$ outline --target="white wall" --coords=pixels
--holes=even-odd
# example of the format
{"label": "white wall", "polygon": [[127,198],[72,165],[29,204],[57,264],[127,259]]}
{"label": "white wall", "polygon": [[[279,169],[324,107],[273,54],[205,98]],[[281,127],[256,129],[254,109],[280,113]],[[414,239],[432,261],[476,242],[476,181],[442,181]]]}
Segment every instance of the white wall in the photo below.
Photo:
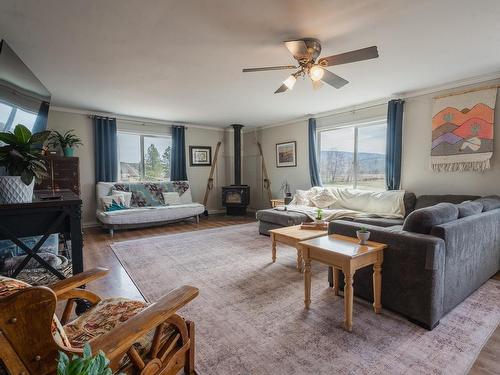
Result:
{"label": "white wall", "polygon": [[[95,174],[93,129],[92,122],[88,115],[51,110],[48,119],[48,129],[62,131],[74,129],[77,135],[82,138],[83,146],[75,149],[75,156],[80,157],[80,171],[81,197],[83,202],[82,215],[84,226],[96,225],[95,212],[96,208],[95,197]],[[193,201],[202,203],[209,173],[211,167],[189,167],[189,146],[212,146],[212,153],[215,153],[215,148],[218,141],[222,140],[229,144],[227,137],[228,132],[221,128],[207,129],[187,126],[186,135],[186,148],[187,174],[191,184]],[[207,205],[208,210],[213,212],[222,209],[221,202],[221,187],[225,185],[227,180],[226,165],[227,156],[225,151],[226,147],[221,147],[218,164],[214,174],[214,188],[210,193]],[[169,132],[161,128],[169,125],[147,125],[159,133],[169,134]],[[124,127],[129,131],[133,131],[133,125],[129,123],[119,123],[118,127]]]}
{"label": "white wall", "polygon": [[[470,88],[500,84],[500,79],[482,83],[405,99],[405,110],[403,140],[402,175],[401,185],[403,189],[420,194],[475,194],[479,195],[500,194],[500,93],[497,97],[495,116],[495,148],[490,170],[480,173],[474,172],[436,173],[430,169],[431,122],[433,97],[451,92],[455,92]],[[282,197],[279,189],[283,180],[287,179],[291,186],[292,192],[297,189],[308,189],[310,185],[308,158],[308,144],[307,121],[303,120],[290,124],[247,131],[244,135],[244,182],[252,186],[251,207],[255,209],[270,207],[263,186],[261,162],[256,145],[257,140],[262,143],[264,157],[271,183],[273,198]],[[386,117],[386,105],[372,106],[368,104],[366,109],[357,109],[317,119],[318,130],[358,122]],[[275,144],[286,141],[297,141],[297,167],[276,168],[275,155]]]}
{"label": "white wall", "polygon": [[433,97],[448,93],[459,92],[465,89],[500,84],[500,80],[497,80],[460,88],[406,99],[404,121],[402,171],[402,185],[404,189],[414,192],[418,195],[425,194],[468,194],[481,195],[500,194],[500,93],[497,93],[497,98],[495,111],[494,148],[493,157],[491,161],[491,168],[483,173],[470,172],[437,173],[432,171],[430,167],[431,124]]}
{"label": "white wall", "polygon": [[87,115],[62,112],[50,110],[48,120],[48,129],[63,132],[74,129],[77,135],[82,139],[83,147],[75,148],[74,156],[79,157],[80,171],[81,197],[83,202],[82,213],[82,220],[85,226],[95,222],[95,184],[94,143],[91,119]]}

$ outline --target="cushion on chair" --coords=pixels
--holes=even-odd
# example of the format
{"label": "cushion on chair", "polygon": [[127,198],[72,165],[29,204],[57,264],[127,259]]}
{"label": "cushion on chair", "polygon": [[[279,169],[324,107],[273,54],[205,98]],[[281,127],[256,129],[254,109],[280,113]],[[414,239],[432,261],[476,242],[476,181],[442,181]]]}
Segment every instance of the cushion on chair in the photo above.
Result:
{"label": "cushion on chair", "polygon": [[[0,298],[6,297],[20,290],[25,289],[31,287],[31,285],[22,281],[6,277],[0,276]],[[54,313],[53,321],[51,329],[54,339],[58,345],[63,346],[70,347],[70,342],[59,320]]]}
{"label": "cushion on chair", "polygon": [[[138,314],[149,305],[145,302],[127,299],[128,298],[109,298],[101,301],[94,307],[84,313],[73,321],[65,325],[64,329],[73,348],[82,348],[86,342],[107,333],[111,331],[124,322]],[[154,329],[147,334],[141,337],[134,345],[136,349],[141,356],[149,352],[154,334]],[[173,325],[166,324],[163,330],[161,341],[163,342],[177,332]],[[126,355],[122,360],[120,367],[123,368],[128,365],[128,358]]]}

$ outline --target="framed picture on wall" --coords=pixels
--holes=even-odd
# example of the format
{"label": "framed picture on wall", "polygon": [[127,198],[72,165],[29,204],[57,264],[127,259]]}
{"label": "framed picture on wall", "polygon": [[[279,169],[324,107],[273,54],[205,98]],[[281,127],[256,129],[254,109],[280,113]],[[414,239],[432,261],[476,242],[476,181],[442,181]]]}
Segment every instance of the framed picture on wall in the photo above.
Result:
{"label": "framed picture on wall", "polygon": [[280,143],[276,144],[276,167],[297,167],[296,152],[296,141],[292,141],[290,142]]}
{"label": "framed picture on wall", "polygon": [[189,146],[190,162],[190,166],[211,166],[212,162],[212,157],[211,146]]}

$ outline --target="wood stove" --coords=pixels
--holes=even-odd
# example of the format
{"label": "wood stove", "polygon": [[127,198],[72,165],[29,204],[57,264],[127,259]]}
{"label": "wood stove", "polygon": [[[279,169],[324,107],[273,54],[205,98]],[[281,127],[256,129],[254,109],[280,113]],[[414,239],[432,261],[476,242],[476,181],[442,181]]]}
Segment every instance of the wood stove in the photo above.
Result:
{"label": "wood stove", "polygon": [[241,129],[244,125],[237,124],[233,124],[234,134],[234,184],[229,186],[222,187],[222,202],[224,207],[226,207],[226,215],[245,215],[247,206],[249,205],[250,199],[250,186],[241,184]]}

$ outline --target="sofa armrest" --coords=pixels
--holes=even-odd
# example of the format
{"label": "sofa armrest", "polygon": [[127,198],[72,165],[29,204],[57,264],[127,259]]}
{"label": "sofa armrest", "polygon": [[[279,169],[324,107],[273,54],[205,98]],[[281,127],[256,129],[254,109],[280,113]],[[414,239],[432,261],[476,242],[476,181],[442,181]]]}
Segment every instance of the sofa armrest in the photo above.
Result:
{"label": "sofa armrest", "polygon": [[[384,261],[382,267],[382,302],[383,306],[401,313],[429,328],[436,325],[443,313],[445,253],[445,242],[440,238],[434,236],[384,228],[370,225],[363,225],[371,232],[370,240],[383,243],[389,245],[384,251]],[[371,270],[363,269],[356,272],[355,277],[355,293],[357,285],[362,298],[373,299],[373,294],[371,276]],[[329,233],[355,237],[360,225],[352,222],[339,220],[329,223]]]}

